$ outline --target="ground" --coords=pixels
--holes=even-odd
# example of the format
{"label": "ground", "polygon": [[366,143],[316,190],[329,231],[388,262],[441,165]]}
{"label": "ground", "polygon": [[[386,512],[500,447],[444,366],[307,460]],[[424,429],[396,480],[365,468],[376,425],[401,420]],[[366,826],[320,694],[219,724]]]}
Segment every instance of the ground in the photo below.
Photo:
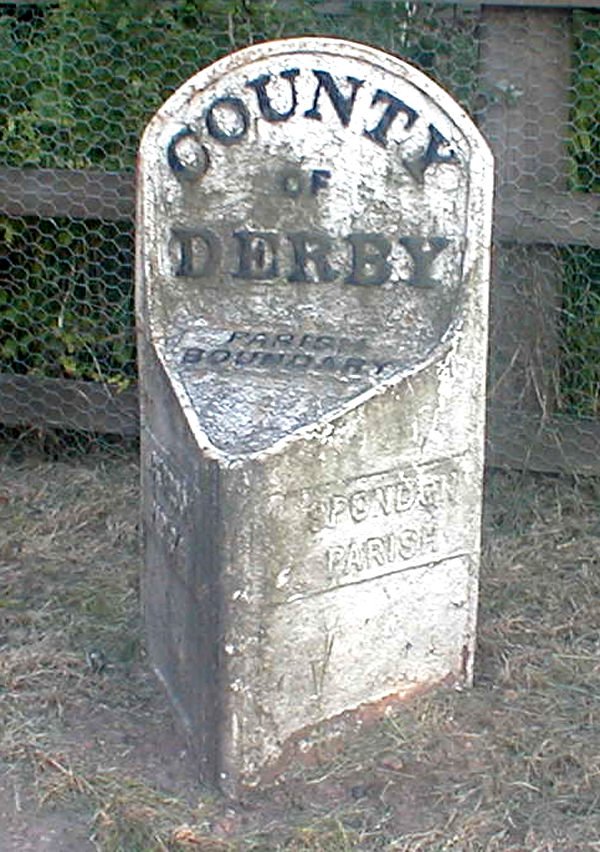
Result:
{"label": "ground", "polygon": [[139,617],[138,473],[134,449],[91,447],[52,454],[14,438],[0,445],[0,852],[136,852],[210,850],[477,850],[560,852],[600,849],[600,513],[600,483],[596,480],[491,471],[487,482],[480,615],[474,688],[463,692],[441,690],[422,697],[374,727],[350,734],[344,749],[311,767],[292,767],[278,784],[230,802],[197,783],[189,756],[145,657]]}

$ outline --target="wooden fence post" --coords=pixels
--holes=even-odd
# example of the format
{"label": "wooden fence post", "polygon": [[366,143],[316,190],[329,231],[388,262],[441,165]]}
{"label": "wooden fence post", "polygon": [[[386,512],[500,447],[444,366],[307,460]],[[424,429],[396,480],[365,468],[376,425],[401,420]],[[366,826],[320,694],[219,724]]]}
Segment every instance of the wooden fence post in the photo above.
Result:
{"label": "wooden fence post", "polygon": [[[571,51],[571,14],[568,10],[499,6],[487,6],[482,9],[480,49],[480,82],[485,101],[480,123],[496,157],[496,187],[498,203],[506,214],[510,199],[530,193],[533,201],[539,190],[563,192],[567,189],[568,157],[567,153]],[[560,305],[563,272],[560,251],[550,244],[526,245],[499,241],[495,238],[492,281],[489,398],[494,405],[536,413],[544,418],[551,413],[556,401],[559,368]],[[517,225],[522,213],[516,203],[510,211]]]}

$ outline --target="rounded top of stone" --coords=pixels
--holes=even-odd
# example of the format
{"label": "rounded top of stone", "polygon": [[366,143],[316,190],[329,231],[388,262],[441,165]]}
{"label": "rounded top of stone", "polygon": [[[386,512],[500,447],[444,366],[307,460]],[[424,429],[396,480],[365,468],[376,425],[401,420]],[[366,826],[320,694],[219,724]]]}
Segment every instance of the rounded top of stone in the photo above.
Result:
{"label": "rounded top of stone", "polygon": [[491,226],[492,161],[488,146],[467,114],[442,87],[405,61],[368,45],[326,37],[301,37],[253,45],[226,56],[194,75],[167,100],[145,130],[139,157],[138,316],[204,444],[218,455],[242,456],[271,449],[428,366],[446,352],[469,316],[485,302],[482,269]]}
{"label": "rounded top of stone", "polygon": [[260,42],[235,50],[200,70],[179,87],[164,103],[147,125],[141,140],[140,151],[144,149],[145,141],[160,126],[162,118],[167,115],[175,115],[182,109],[189,98],[227,74],[235,74],[248,65],[266,59],[297,54],[325,55],[334,58],[352,58],[397,75],[416,86],[435,100],[469,138],[472,145],[480,149],[480,153],[491,165],[492,154],[487,142],[469,115],[446,89],[410,62],[391,52],[365,43],[332,36],[301,36]]}

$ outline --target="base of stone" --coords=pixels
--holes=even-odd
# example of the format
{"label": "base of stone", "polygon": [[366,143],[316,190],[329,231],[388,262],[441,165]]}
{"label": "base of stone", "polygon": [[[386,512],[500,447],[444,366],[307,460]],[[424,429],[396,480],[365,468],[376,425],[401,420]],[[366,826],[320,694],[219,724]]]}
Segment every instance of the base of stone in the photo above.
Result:
{"label": "base of stone", "polygon": [[[300,768],[313,769],[331,761],[344,752],[351,738],[400,712],[407,703],[423,695],[439,689],[460,689],[471,687],[471,678],[465,661],[464,669],[458,674],[450,672],[444,678],[409,686],[405,689],[372,702],[367,702],[314,725],[308,726],[289,737],[282,746],[279,757],[265,765],[254,778],[222,778],[208,777],[205,766],[198,762],[198,781],[219,788],[223,794],[232,799],[239,799],[243,794],[259,787],[271,787],[286,781],[287,774]],[[157,668],[153,666],[153,671],[175,711],[175,721],[193,756],[197,751],[193,743],[192,727],[180,703],[176,699],[165,678]]]}
{"label": "base of stone", "polygon": [[298,767],[314,768],[329,762],[344,751],[350,738],[360,731],[364,731],[401,711],[401,708],[414,699],[436,689],[447,688],[462,689],[470,685],[462,674],[449,673],[444,679],[411,686],[404,690],[361,705],[315,725],[309,726],[289,737],[283,746],[279,757],[261,769],[257,778],[251,781],[245,780],[240,783],[240,790],[272,785],[285,780],[287,772]]}

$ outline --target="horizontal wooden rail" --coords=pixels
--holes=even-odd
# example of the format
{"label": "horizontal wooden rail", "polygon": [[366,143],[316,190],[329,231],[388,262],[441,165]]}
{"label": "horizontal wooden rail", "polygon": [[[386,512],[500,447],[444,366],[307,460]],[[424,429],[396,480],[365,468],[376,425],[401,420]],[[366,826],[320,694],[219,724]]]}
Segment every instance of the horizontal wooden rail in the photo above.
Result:
{"label": "horizontal wooden rail", "polygon": [[488,413],[486,448],[486,463],[491,467],[508,468],[567,474],[600,475],[600,419],[555,415],[546,419],[520,411],[490,407]]}
{"label": "horizontal wooden rail", "polygon": [[135,436],[139,433],[137,388],[133,387],[120,391],[111,385],[100,383],[17,375],[0,373],[0,423],[10,426],[30,426],[43,429],[60,428],[127,436]]}
{"label": "horizontal wooden rail", "polygon": [[[595,0],[501,0],[452,0],[416,0],[424,5],[431,5],[435,2],[439,5],[455,5],[472,7],[474,6],[495,5],[544,8],[574,8],[591,9],[600,8],[600,4]],[[348,0],[322,0],[316,6],[317,11],[322,14],[350,14]],[[39,6],[56,5],[57,0],[3,0],[2,5],[35,5]],[[283,0],[282,6],[291,5],[290,3]]]}
{"label": "horizontal wooden rail", "polygon": [[500,190],[496,196],[494,211],[494,237],[496,241],[524,244],[583,245],[600,249],[600,193],[590,193]]}
{"label": "horizontal wooden rail", "polygon": [[[483,6],[503,6],[540,8],[595,9],[600,8],[599,0],[416,0],[419,5],[456,6],[471,8]],[[323,0],[315,5],[315,9],[319,14],[340,15],[350,15],[352,11],[348,0]],[[293,3],[283,0],[282,5],[291,7]],[[372,0],[374,6],[379,0]]]}
{"label": "horizontal wooden rail", "polygon": [[[79,381],[0,374],[0,423],[12,426],[31,426],[39,428],[60,428],[131,437],[139,433],[138,398],[136,386],[121,391],[110,385]],[[488,466],[570,474],[600,475],[600,420],[560,416],[546,420],[518,411],[491,408],[488,414],[487,443],[487,462]]]}
{"label": "horizontal wooden rail", "polygon": [[[58,217],[115,221],[132,219],[134,214],[134,174],[129,172],[109,173],[90,171],[4,168],[0,170],[0,215],[21,216]],[[497,195],[495,207],[495,240],[525,244],[584,245],[600,249],[600,193],[544,192],[503,190]]]}
{"label": "horizontal wooden rail", "polygon": [[11,216],[34,216],[44,218],[59,217],[115,221],[132,219],[134,212],[134,173],[123,172],[115,173],[81,170],[1,168],[0,173],[0,214]]}
{"label": "horizontal wooden rail", "polygon": [[470,7],[485,6],[505,6],[525,8],[552,9],[560,8],[573,9],[587,9],[592,10],[600,8],[600,3],[596,0],[453,0],[454,5]]}

